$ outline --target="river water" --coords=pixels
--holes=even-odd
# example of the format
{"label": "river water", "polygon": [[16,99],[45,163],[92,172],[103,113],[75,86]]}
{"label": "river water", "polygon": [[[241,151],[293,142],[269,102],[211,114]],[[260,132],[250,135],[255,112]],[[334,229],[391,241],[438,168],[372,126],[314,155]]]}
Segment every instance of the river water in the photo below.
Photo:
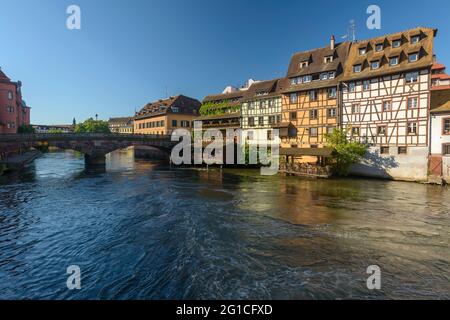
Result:
{"label": "river water", "polygon": [[[410,183],[357,179],[307,180],[291,177],[262,177],[257,170],[181,169],[150,161],[134,161],[132,151],[121,151],[109,155],[106,172],[85,170],[83,156],[69,152],[49,153],[39,158],[22,173],[0,178],[0,299],[328,299],[402,299],[450,299],[450,192],[448,188]],[[369,290],[366,285],[367,267],[377,265],[381,270],[381,290]],[[68,290],[66,268],[72,265],[80,266],[81,273],[81,290]]]}

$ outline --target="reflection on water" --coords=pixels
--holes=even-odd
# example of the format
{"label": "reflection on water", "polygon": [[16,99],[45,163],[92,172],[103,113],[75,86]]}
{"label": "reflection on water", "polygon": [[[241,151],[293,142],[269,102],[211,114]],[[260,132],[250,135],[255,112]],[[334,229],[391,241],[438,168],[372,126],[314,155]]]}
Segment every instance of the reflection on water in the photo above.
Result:
{"label": "reflection on water", "polygon": [[[124,150],[108,155],[106,171],[85,170],[83,155],[65,152],[46,154],[37,160],[23,173],[1,178],[0,183],[0,299],[17,298],[60,299],[216,299],[257,299],[426,298],[450,298],[450,256],[448,248],[450,241],[450,191],[445,188],[407,183],[357,179],[309,180],[287,177],[262,177],[257,170],[184,169],[171,168],[162,163],[145,161],[134,161],[132,150]],[[80,265],[82,273],[82,290],[74,292],[66,289],[66,268],[72,264]],[[380,265],[382,272],[382,290],[373,292],[366,288],[367,266]]]}

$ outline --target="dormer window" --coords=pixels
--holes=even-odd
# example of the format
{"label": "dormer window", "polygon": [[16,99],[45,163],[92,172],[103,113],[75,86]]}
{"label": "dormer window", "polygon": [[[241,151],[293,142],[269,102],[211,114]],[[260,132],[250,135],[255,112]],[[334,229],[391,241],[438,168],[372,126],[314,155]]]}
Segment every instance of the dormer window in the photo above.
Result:
{"label": "dormer window", "polygon": [[172,112],[176,113],[180,112],[179,107],[175,106],[174,106],[170,109],[172,109]]}
{"label": "dormer window", "polygon": [[371,69],[374,70],[379,69],[380,65],[380,61],[376,60],[378,61],[372,61],[371,64]]}
{"label": "dormer window", "polygon": [[417,53],[412,53],[408,55],[408,59],[410,63],[418,61],[419,57],[418,53],[416,52]]}
{"label": "dormer window", "polygon": [[415,44],[419,42],[420,40],[420,36],[418,35],[414,35],[416,36],[412,36],[410,42],[412,43],[410,44]]}
{"label": "dormer window", "polygon": [[366,54],[367,52],[367,48],[359,48],[359,54],[362,55]]}
{"label": "dormer window", "polygon": [[324,59],[324,63],[331,63],[333,60],[333,56],[326,56]]}
{"label": "dormer window", "polygon": [[312,81],[312,76],[310,75],[306,75],[308,76],[304,76],[303,79],[303,83],[308,83]]}
{"label": "dormer window", "polygon": [[330,72],[329,75],[329,79],[334,79],[335,77],[335,72]]}
{"label": "dormer window", "polygon": [[401,40],[399,39],[395,40],[393,40],[392,45],[393,48],[397,48],[401,46]]}
{"label": "dormer window", "polygon": [[376,52],[381,52],[384,48],[383,44],[381,42],[380,44],[376,44],[375,49]]}
{"label": "dormer window", "polygon": [[360,64],[356,64],[358,65],[354,65],[353,68],[353,72],[356,73],[360,73],[362,70],[362,65]]}
{"label": "dormer window", "polygon": [[308,65],[308,61],[305,61],[300,63],[300,67],[301,69],[307,67]]}
{"label": "dormer window", "polygon": [[395,66],[399,64],[399,57],[397,56],[393,57],[391,57],[390,60],[390,66]]}
{"label": "dormer window", "polygon": [[329,74],[327,73],[322,73],[320,76],[320,80],[328,80],[329,78]]}

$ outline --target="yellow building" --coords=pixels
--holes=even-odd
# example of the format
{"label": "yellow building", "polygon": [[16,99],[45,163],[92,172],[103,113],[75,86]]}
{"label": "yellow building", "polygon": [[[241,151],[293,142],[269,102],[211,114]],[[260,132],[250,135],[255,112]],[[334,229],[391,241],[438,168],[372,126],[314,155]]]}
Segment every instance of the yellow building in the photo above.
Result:
{"label": "yellow building", "polygon": [[282,122],[279,126],[282,143],[281,147],[293,149],[283,153],[292,156],[301,162],[316,162],[319,156],[324,157],[324,150],[312,150],[326,147],[326,134],[331,132],[340,125],[340,109],[339,82],[343,72],[343,68],[350,46],[349,42],[336,44],[333,36],[330,45],[326,47],[294,54],[290,63],[287,75],[289,82],[288,86],[282,92]]}
{"label": "yellow building", "polygon": [[182,128],[188,130],[192,130],[193,126],[193,122],[199,115],[199,109],[201,104],[198,100],[181,95],[175,97],[171,97],[167,99],[162,99],[145,105],[136,115],[134,119],[134,133],[139,134],[170,135],[174,130]]}

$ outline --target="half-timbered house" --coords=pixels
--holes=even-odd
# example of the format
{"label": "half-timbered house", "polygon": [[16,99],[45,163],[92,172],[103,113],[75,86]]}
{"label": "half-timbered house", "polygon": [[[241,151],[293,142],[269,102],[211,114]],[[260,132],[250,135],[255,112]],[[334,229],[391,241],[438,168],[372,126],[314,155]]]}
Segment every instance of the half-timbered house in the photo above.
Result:
{"label": "half-timbered house", "polygon": [[287,79],[274,79],[276,80],[263,81],[254,83],[246,92],[242,100],[242,106],[241,110],[242,118],[242,127],[244,135],[247,137],[249,142],[254,142],[260,144],[264,144],[268,141],[274,139],[273,130],[281,121],[282,117],[281,91],[282,91]]}
{"label": "half-timbered house", "polygon": [[371,146],[366,159],[352,169],[354,173],[408,180],[426,180],[429,149],[429,116],[431,77],[431,68],[433,64],[433,44],[437,29],[417,28],[406,31],[358,42],[352,44],[345,67],[342,88],[342,126],[349,129],[349,135],[354,139],[366,142]]}
{"label": "half-timbered house", "polygon": [[[292,148],[292,154],[294,161],[303,162],[316,162],[323,151],[318,149],[326,147],[326,134],[331,132],[339,126],[340,110],[339,82],[343,75],[344,65],[350,46],[349,42],[336,44],[333,36],[328,47],[302,52],[295,53],[292,58],[287,72],[288,84],[283,91],[282,100],[282,123],[280,127],[282,133],[282,148]],[[317,150],[317,157],[313,154]]]}

